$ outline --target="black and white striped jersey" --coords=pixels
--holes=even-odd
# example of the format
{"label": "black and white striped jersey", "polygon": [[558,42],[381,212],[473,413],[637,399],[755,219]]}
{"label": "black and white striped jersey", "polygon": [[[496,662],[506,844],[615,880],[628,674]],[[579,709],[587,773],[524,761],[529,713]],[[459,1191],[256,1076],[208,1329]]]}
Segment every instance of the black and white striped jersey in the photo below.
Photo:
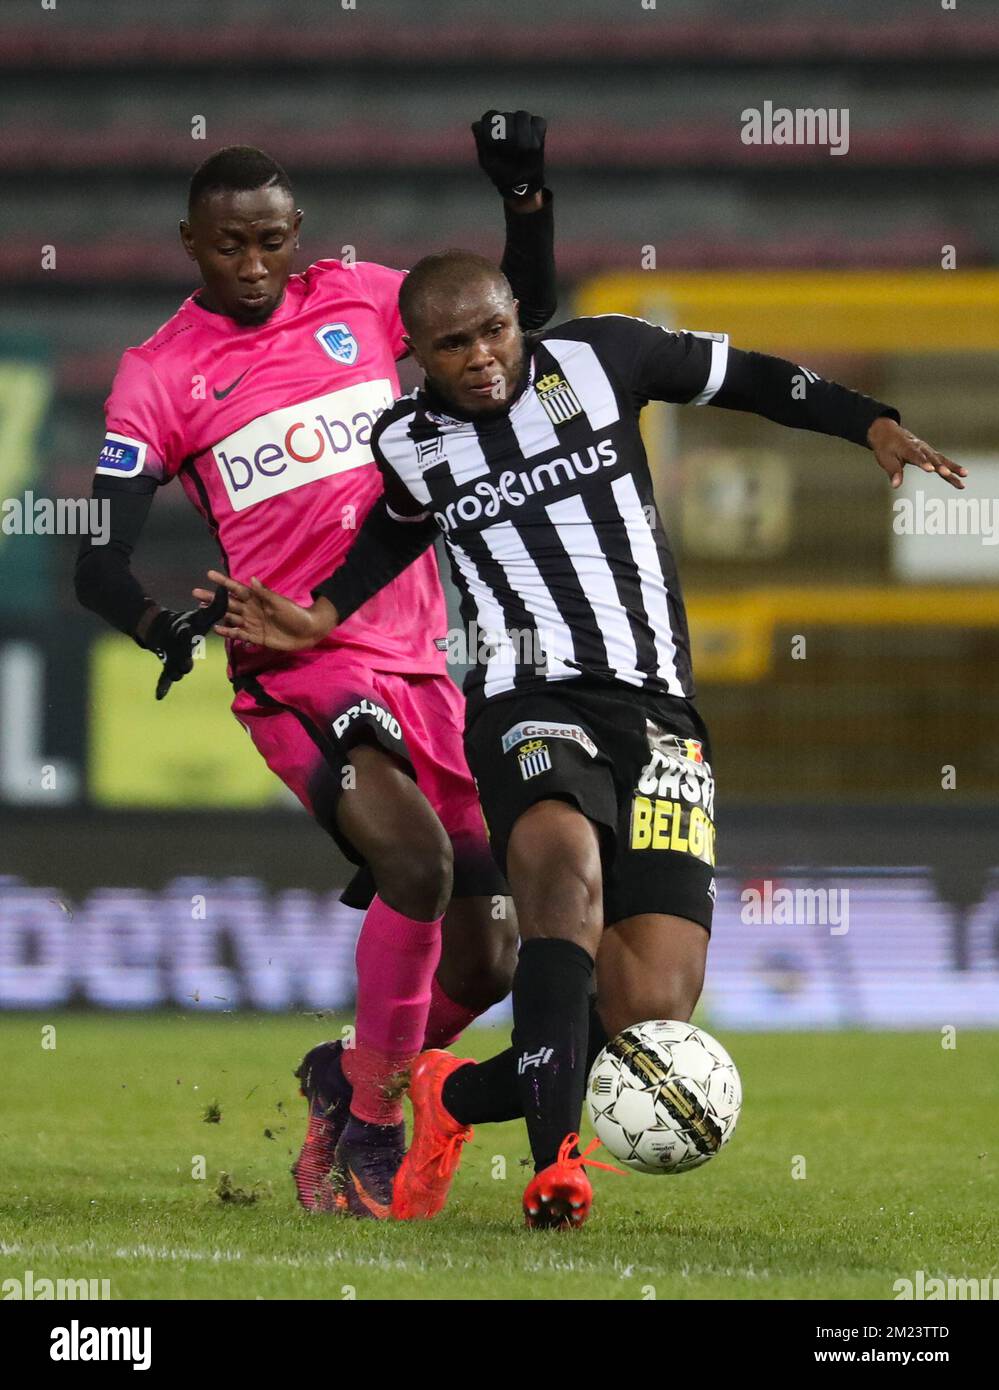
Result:
{"label": "black and white striped jersey", "polygon": [[478,657],[465,683],[470,703],[583,676],[680,698],[694,695],[686,617],[672,554],[656,505],[638,418],[649,399],[753,409],[783,421],[863,440],[870,420],[888,409],[831,383],[808,384],[807,391],[823,396],[824,407],[791,406],[793,364],[731,349],[726,335],[673,332],[621,314],[573,320],[526,339],[525,377],[511,405],[499,414],[463,419],[426,387],[399,400],[380,417],[372,436],[373,453],[383,473],[388,514],[399,520],[432,515],[445,538],[473,658]]}

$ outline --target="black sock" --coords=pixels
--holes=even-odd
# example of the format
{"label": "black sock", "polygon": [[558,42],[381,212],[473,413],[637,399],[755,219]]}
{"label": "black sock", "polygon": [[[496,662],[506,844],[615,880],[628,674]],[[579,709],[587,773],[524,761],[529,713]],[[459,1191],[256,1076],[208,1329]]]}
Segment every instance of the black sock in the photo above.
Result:
{"label": "black sock", "polygon": [[566,1135],[579,1129],[587,1073],[585,1068],[588,1028],[588,1005],[592,988],[593,960],[583,948],[565,939],[531,939],[522,945],[513,984],[514,1027],[512,1041],[516,1059],[517,1084],[537,1172],[553,1163]]}
{"label": "black sock", "polygon": [[[458,1068],[449,1075],[443,1087],[442,1100],[448,1111],[463,1124],[470,1125],[506,1121],[523,1117],[524,1113],[517,1073],[517,1050],[512,1047],[480,1064],[471,1064]],[[587,1077],[596,1057],[609,1040],[596,1009],[596,996],[591,996],[589,1002],[589,1031],[586,1064]]]}
{"label": "black sock", "polygon": [[522,1117],[523,1112],[517,1081],[515,1053],[511,1047],[480,1064],[470,1064],[456,1069],[447,1077],[442,1090],[442,1101],[449,1113],[462,1124],[469,1125],[504,1121]]}
{"label": "black sock", "polygon": [[591,995],[589,1002],[589,1031],[586,1066],[587,1077],[598,1055],[610,1040],[598,1013],[596,995]]}

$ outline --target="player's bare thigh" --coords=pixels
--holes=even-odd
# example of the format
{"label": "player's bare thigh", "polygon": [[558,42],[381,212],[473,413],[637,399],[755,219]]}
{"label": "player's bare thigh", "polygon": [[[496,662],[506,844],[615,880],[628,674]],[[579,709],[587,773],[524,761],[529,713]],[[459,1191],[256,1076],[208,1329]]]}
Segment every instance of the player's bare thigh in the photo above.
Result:
{"label": "player's bare thigh", "polygon": [[612,1036],[628,1025],[654,1018],[690,1019],[703,985],[709,934],[703,926],[686,918],[664,914],[642,914],[621,920],[604,930],[599,833],[595,825],[565,800],[539,801],[517,819],[510,836],[506,865],[518,912],[522,938],[559,937],[575,941],[595,956],[599,1010],[604,1026]]}
{"label": "player's bare thigh", "polygon": [[507,874],[517,910],[521,939],[556,938],[571,940],[596,957],[603,921],[602,895],[603,885],[599,835],[596,825],[565,800],[549,799],[537,802],[518,817],[510,833],[507,854]]}
{"label": "player's bare thigh", "polygon": [[444,914],[442,955],[437,978],[446,995],[469,1008],[483,1010],[508,995],[516,962],[517,918],[510,899],[488,895],[451,897],[453,860],[451,841],[436,812],[414,780],[406,763],[373,741],[365,740],[355,745],[348,756],[355,775],[341,795],[337,809],[337,826],[361,854],[371,869],[380,898],[398,911],[417,920],[432,920]]}
{"label": "player's bare thigh", "polygon": [[442,953],[437,975],[440,987],[448,997],[478,1011],[482,1011],[505,998],[511,990],[518,949],[518,922],[512,899],[501,895],[470,895],[451,898],[442,925]]}
{"label": "player's bare thigh", "polygon": [[380,897],[394,909],[417,920],[430,921],[442,915],[451,896],[453,859],[450,840],[435,812],[401,760],[373,742],[363,741],[353,746],[348,757],[356,776],[344,787],[337,806],[337,827],[370,865]]}
{"label": "player's bare thigh", "polygon": [[610,1037],[629,1025],[653,1019],[689,1020],[699,998],[703,984],[709,935],[704,927],[686,918],[663,914],[644,914],[621,920],[604,931],[597,958],[596,975],[600,1018]]}

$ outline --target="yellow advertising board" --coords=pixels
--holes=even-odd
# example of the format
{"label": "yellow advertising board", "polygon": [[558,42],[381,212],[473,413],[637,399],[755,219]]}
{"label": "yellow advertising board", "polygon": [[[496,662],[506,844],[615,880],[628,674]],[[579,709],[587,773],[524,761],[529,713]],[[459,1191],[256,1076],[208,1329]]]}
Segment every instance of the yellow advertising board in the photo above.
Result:
{"label": "yellow advertising board", "polygon": [[267,767],[244,730],[229,711],[233,693],[227,678],[224,649],[220,640],[209,638],[191,674],[175,684],[163,702],[153,699],[159,663],[125,636],[110,634],[99,638],[91,648],[89,764],[92,802],[103,807],[187,808],[263,808],[270,804],[288,804],[290,794]]}
{"label": "yellow advertising board", "polygon": [[923,271],[819,272],[614,272],[595,277],[581,287],[575,301],[578,314],[622,313],[645,317],[671,328],[727,332],[735,346],[796,358],[809,352],[860,354],[982,353],[999,351],[999,272],[932,269]]}

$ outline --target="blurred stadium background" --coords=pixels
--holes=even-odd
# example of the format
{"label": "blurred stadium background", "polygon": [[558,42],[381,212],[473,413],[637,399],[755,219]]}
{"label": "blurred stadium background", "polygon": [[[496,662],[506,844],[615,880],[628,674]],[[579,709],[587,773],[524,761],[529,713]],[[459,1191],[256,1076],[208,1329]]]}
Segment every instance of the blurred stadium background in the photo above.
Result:
{"label": "blurred stadium background", "polygon": [[[175,234],[192,168],[213,149],[231,142],[259,144],[287,165],[306,216],[301,264],[355,246],[358,257],[402,266],[445,244],[499,254],[501,213],[475,164],[468,124],[487,107],[527,107],[549,117],[549,180],[556,192],[561,315],[618,310],[693,329],[730,331],[736,344],[781,353],[897,404],[910,427],[974,469],[974,496],[999,507],[999,108],[999,16],[993,0],[815,0],[658,0],[547,0],[358,0],[354,10],[328,0],[173,0],[157,6],[126,0],[7,1],[0,12],[0,275],[0,497],[87,495],[102,433],[102,404],[122,349],[149,336],[196,285]],[[647,422],[663,515],[678,552],[690,609],[702,709],[713,731],[719,794],[719,901],[705,1005],[708,1019],[732,1027],[999,1025],[999,546],[980,535],[897,536],[885,479],[858,450],[723,412],[655,409]],[[355,916],[336,903],[347,866],[261,764],[230,714],[220,644],[163,705],[153,702],[154,662],[77,607],[71,583],[75,538],[0,534],[0,1008],[104,1007],[331,1008],[350,1006]],[[152,593],[180,607],[216,554],[179,487],[159,496],[135,566]],[[850,152],[742,144],[741,111],[764,105],[850,110]],[[778,885],[851,889],[849,926],[743,923],[741,893],[767,879]]]}

